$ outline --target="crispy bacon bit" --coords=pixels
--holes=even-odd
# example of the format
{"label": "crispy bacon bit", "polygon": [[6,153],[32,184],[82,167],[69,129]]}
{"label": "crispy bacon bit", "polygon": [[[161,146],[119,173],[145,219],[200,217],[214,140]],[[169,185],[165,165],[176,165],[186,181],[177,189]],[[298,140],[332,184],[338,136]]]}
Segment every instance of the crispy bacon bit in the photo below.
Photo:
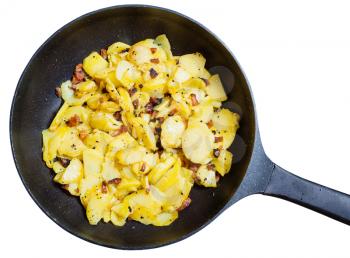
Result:
{"label": "crispy bacon bit", "polygon": [[114,118],[118,121],[121,121],[121,111],[118,111],[113,114]]}
{"label": "crispy bacon bit", "polygon": [[150,103],[154,106],[155,106],[161,103],[162,102],[162,98],[151,97],[150,99]]}
{"label": "crispy bacon bit", "polygon": [[151,48],[150,49],[152,54],[156,53],[157,49],[158,48],[153,47]]}
{"label": "crispy bacon bit", "polygon": [[135,109],[137,109],[139,106],[139,99],[134,99],[136,100],[132,101],[132,103]]}
{"label": "crispy bacon bit", "polygon": [[69,119],[66,123],[69,127],[73,127],[78,125],[81,121],[79,116],[76,114],[70,118]]}
{"label": "crispy bacon bit", "polygon": [[160,62],[158,58],[154,58],[150,59],[150,62],[155,64],[159,64],[159,62]]}
{"label": "crispy bacon bit", "polygon": [[207,123],[208,128],[212,128],[213,126],[213,121],[211,120],[210,119]]}
{"label": "crispy bacon bit", "polygon": [[82,141],[83,140],[88,136],[88,132],[84,130],[84,131],[79,132],[79,137]]}
{"label": "crispy bacon bit", "polygon": [[152,67],[149,71],[150,73],[150,77],[153,79],[157,77],[158,76],[158,72],[154,69]]}
{"label": "crispy bacon bit", "polygon": [[144,172],[146,168],[146,164],[147,163],[143,162],[140,169],[141,172]]}
{"label": "crispy bacon bit", "polygon": [[146,104],[145,107],[145,112],[149,114],[152,114],[153,112],[153,106],[150,102]]}
{"label": "crispy bacon bit", "polygon": [[191,95],[190,93],[190,95],[192,106],[195,106],[199,104],[198,99],[197,101],[196,95],[192,93]]}
{"label": "crispy bacon bit", "polygon": [[214,157],[218,158],[220,155],[220,150],[218,149],[214,149],[213,152]]}
{"label": "crispy bacon bit", "polygon": [[121,178],[115,178],[110,180],[109,179],[108,184],[114,184],[118,185],[121,181]]}
{"label": "crispy bacon bit", "polygon": [[61,164],[62,166],[66,168],[70,164],[70,160],[66,158],[61,157],[57,157],[57,159]]}
{"label": "crispy bacon bit", "polygon": [[215,143],[222,142],[223,140],[223,136],[218,136],[220,137],[215,137]]}
{"label": "crispy bacon bit", "polygon": [[72,83],[75,84],[76,84],[83,81],[85,77],[85,74],[83,70],[83,66],[80,62],[80,64],[76,65],[75,70],[73,74]]}
{"label": "crispy bacon bit", "polygon": [[128,90],[128,92],[130,96],[130,97],[134,95],[137,91],[138,90],[134,87],[132,87],[132,88]]}
{"label": "crispy bacon bit", "polygon": [[119,135],[125,132],[128,132],[128,127],[124,125],[123,124],[120,128],[111,132],[110,131],[110,135],[114,137]]}
{"label": "crispy bacon bit", "polygon": [[108,190],[107,183],[104,181],[103,180],[101,187],[101,192],[105,194],[109,191]]}
{"label": "crispy bacon bit", "polygon": [[100,51],[100,55],[105,59],[107,59],[108,55],[107,54],[107,50],[102,48]]}
{"label": "crispy bacon bit", "polygon": [[220,175],[216,173],[215,180],[216,178],[216,182],[218,182],[220,179]]}
{"label": "crispy bacon bit", "polygon": [[188,196],[187,200],[186,198],[181,205],[177,210],[177,211],[181,211],[188,207],[190,205],[191,201],[191,200]]}
{"label": "crispy bacon bit", "polygon": [[74,91],[78,90],[77,89],[77,84],[79,83],[78,80],[75,84],[73,79],[72,81],[72,85],[68,87]]}
{"label": "crispy bacon bit", "polygon": [[154,130],[155,130],[155,134],[160,135],[161,133],[161,128],[159,127],[155,127]]}
{"label": "crispy bacon bit", "polygon": [[57,97],[61,97],[62,96],[62,92],[60,87],[56,87],[55,89],[55,93]]}
{"label": "crispy bacon bit", "polygon": [[177,109],[175,108],[171,110],[168,115],[171,116],[173,116],[177,111]]}
{"label": "crispy bacon bit", "polygon": [[201,164],[191,163],[188,168],[192,171],[195,172],[199,169],[200,165]]}
{"label": "crispy bacon bit", "polygon": [[163,123],[165,119],[163,118],[165,117],[158,117],[157,120],[159,123]]}
{"label": "crispy bacon bit", "polygon": [[210,170],[215,170],[215,165],[211,163],[210,162],[207,166],[207,169]]}
{"label": "crispy bacon bit", "polygon": [[119,52],[120,53],[124,53],[129,52],[130,48],[126,48],[124,49]]}
{"label": "crispy bacon bit", "polygon": [[209,80],[204,78],[200,78],[205,84],[207,87],[209,84]]}

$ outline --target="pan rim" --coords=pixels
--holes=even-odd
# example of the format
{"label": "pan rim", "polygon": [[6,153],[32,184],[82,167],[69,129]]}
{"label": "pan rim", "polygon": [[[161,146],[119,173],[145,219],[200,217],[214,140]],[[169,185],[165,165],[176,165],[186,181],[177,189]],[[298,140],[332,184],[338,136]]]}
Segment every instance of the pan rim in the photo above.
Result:
{"label": "pan rim", "polygon": [[[257,117],[255,104],[250,84],[241,66],[227,45],[218,38],[218,36],[202,24],[188,16],[174,10],[158,6],[142,4],[124,4],[122,5],[115,5],[102,8],[91,11],[79,16],[61,27],[47,38],[32,55],[20,76],[14,93],[11,105],[9,120],[9,130],[11,150],[17,172],[26,190],[32,199],[43,212],[48,217],[60,227],[71,234],[81,239],[93,244],[115,249],[124,250],[143,250],[157,248],[176,243],[189,237],[196,233],[208,225],[220,215],[228,206],[230,200],[228,200],[224,206],[212,217],[210,218],[198,228],[173,240],[139,246],[128,246],[108,244],[91,239],[83,236],[77,232],[75,232],[64,225],[59,221],[53,217],[37,199],[31,191],[22,174],[16,156],[13,137],[13,121],[15,104],[18,97],[18,92],[23,82],[23,78],[27,71],[30,65],[40,52],[52,39],[63,31],[79,21],[94,15],[105,12],[110,10],[126,8],[148,8],[172,14],[180,17],[193,23],[204,30],[219,42],[229,53],[237,65],[246,83],[251,98],[253,115],[255,123],[252,142],[252,152],[249,158],[247,170],[251,161],[254,148],[255,148],[257,127]],[[246,176],[247,172],[242,179],[242,182]]]}

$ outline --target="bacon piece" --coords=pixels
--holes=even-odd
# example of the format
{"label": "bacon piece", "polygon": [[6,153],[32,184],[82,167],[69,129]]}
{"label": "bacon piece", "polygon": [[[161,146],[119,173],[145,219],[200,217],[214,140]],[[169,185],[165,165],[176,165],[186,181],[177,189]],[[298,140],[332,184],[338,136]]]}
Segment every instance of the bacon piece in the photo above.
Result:
{"label": "bacon piece", "polygon": [[111,132],[110,135],[114,137],[119,135],[125,132],[128,132],[128,127],[124,125],[123,124],[120,128]]}
{"label": "bacon piece", "polygon": [[72,83],[74,84],[78,84],[78,83],[83,81],[85,77],[85,74],[83,70],[83,66],[80,62],[80,64],[76,65],[75,70],[73,74]]}
{"label": "bacon piece", "polygon": [[121,178],[115,178],[110,180],[109,179],[108,184],[114,184],[118,185],[121,181]]}
{"label": "bacon piece", "polygon": [[88,132],[84,130],[80,132],[79,133],[79,137],[82,141],[83,140],[88,136]]}
{"label": "bacon piece", "polygon": [[137,109],[139,106],[139,99],[134,99],[136,100],[132,101],[132,103],[135,109]]}
{"label": "bacon piece", "polygon": [[163,123],[165,119],[163,118],[165,117],[157,117],[159,118],[155,118],[157,119],[159,123]]}
{"label": "bacon piece", "polygon": [[159,64],[159,62],[160,62],[158,58],[154,58],[150,59],[150,62],[155,64]]}
{"label": "bacon piece", "polygon": [[158,72],[154,69],[152,67],[149,71],[151,79],[152,78],[153,79],[157,77],[158,76]]}
{"label": "bacon piece", "polygon": [[173,116],[177,111],[177,109],[175,108],[171,110],[168,115],[171,116]]}
{"label": "bacon piece", "polygon": [[162,102],[162,98],[151,97],[149,102],[154,106],[155,106],[161,103]]}
{"label": "bacon piece", "polygon": [[107,50],[103,48],[100,50],[100,55],[105,59],[107,59],[108,55],[107,54]]}
{"label": "bacon piece", "polygon": [[121,121],[121,111],[118,111],[113,114],[114,118],[118,121]]}
{"label": "bacon piece", "polygon": [[150,102],[146,104],[145,107],[145,112],[149,114],[152,114],[153,112],[153,106]]}
{"label": "bacon piece", "polygon": [[181,205],[177,210],[177,211],[181,211],[188,207],[190,205],[191,201],[191,200],[188,196],[187,200],[186,198]]}
{"label": "bacon piece", "polygon": [[141,172],[144,172],[146,168],[146,164],[147,163],[143,162],[140,169]]}
{"label": "bacon piece", "polygon": [[152,47],[151,49],[150,47],[150,50],[152,54],[156,53],[157,49],[157,48]]}
{"label": "bacon piece", "polygon": [[134,87],[132,87],[132,88],[128,90],[128,92],[130,96],[130,97],[134,95],[137,91],[138,90]]}
{"label": "bacon piece", "polygon": [[66,158],[61,157],[57,157],[57,159],[61,164],[62,166],[66,168],[70,164],[70,160]]}
{"label": "bacon piece", "polygon": [[189,169],[194,172],[195,172],[199,169],[200,165],[201,164],[192,163],[189,165]]}
{"label": "bacon piece", "polygon": [[56,87],[55,89],[55,93],[57,97],[61,97],[62,95],[62,91],[60,87]]}
{"label": "bacon piece", "polygon": [[214,157],[218,158],[220,155],[220,150],[218,149],[214,149],[213,152]]}
{"label": "bacon piece", "polygon": [[70,118],[68,118],[70,119],[66,122],[67,126],[72,127],[76,126],[81,122],[80,117],[76,114]]}
{"label": "bacon piece", "polygon": [[210,119],[207,123],[208,128],[209,128],[213,127],[213,121],[211,120]]}
{"label": "bacon piece", "polygon": [[204,78],[200,78],[205,84],[207,87],[209,84],[209,80]]}
{"label": "bacon piece", "polygon": [[108,190],[107,183],[104,181],[103,180],[101,187],[101,192],[105,194],[109,191]]}
{"label": "bacon piece", "polygon": [[190,95],[192,106],[195,106],[199,104],[198,100],[197,99],[195,94],[190,94]]}
{"label": "bacon piece", "polygon": [[215,170],[215,165],[211,163],[207,165],[207,169],[210,170]]}
{"label": "bacon piece", "polygon": [[223,140],[223,136],[217,136],[219,137],[215,137],[215,143],[222,142]]}

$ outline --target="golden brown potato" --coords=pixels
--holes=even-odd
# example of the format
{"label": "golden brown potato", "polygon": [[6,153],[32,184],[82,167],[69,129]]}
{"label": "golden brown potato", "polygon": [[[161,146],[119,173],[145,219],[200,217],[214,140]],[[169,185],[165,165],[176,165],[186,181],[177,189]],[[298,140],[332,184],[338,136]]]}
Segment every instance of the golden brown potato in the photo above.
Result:
{"label": "golden brown potato", "polygon": [[232,143],[239,127],[239,115],[220,106],[227,98],[219,75],[211,75],[205,67],[206,60],[199,52],[175,57],[172,53],[170,43],[165,34],[152,39],[146,39],[131,45],[120,42],[115,42],[100,54],[94,51],[83,60],[83,78],[63,82],[60,88],[61,96],[64,102],[52,121],[48,129],[42,131],[43,143],[43,159],[48,167],[53,169],[55,181],[71,194],[78,197],[86,210],[86,216],[90,225],[95,225],[101,221],[110,222],[117,226],[123,226],[129,218],[147,225],[166,226],[178,218],[180,211],[191,205],[189,195],[194,183],[206,187],[216,187],[219,177],[229,173],[234,155],[227,150]]}

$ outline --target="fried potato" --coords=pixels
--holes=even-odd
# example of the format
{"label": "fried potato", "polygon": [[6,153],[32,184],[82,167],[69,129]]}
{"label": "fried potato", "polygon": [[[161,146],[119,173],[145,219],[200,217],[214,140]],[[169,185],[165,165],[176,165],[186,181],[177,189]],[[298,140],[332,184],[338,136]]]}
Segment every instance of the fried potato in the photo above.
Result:
{"label": "fried potato", "polygon": [[194,183],[206,187],[217,187],[217,180],[229,173],[234,155],[227,150],[233,142],[239,126],[239,115],[221,107],[222,101],[228,100],[219,75],[211,75],[205,67],[206,59],[199,53],[192,53],[174,57],[168,38],[164,34],[152,39],[146,39],[131,45],[121,42],[116,42],[100,52],[91,52],[76,69],[71,80],[63,82],[58,90],[63,100],[63,104],[55,115],[48,129],[42,131],[43,151],[43,159],[46,165],[54,171],[54,181],[71,194],[78,197],[86,211],[87,220],[92,225],[110,222],[117,226],[122,226],[130,219],[147,225],[166,226],[178,218],[180,211],[191,205],[190,193]]}

